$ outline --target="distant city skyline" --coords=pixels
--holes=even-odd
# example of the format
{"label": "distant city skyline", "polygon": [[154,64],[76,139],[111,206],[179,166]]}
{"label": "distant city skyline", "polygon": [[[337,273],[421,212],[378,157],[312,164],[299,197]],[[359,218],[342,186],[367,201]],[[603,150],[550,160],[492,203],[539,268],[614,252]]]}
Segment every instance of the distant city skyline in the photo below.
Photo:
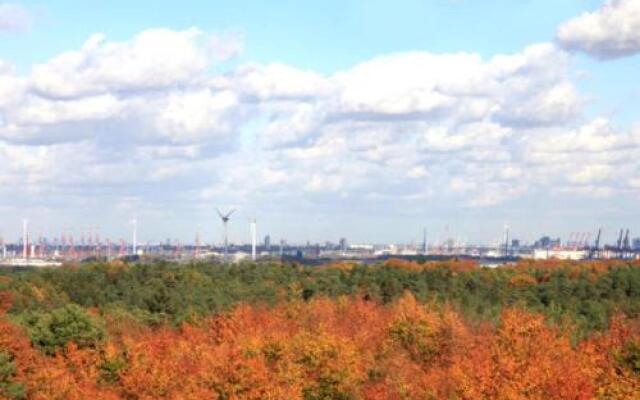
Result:
{"label": "distant city skyline", "polygon": [[529,243],[544,235],[567,237],[572,232],[593,232],[604,227],[604,241],[611,242],[621,227],[640,234],[640,81],[640,2],[635,0],[493,1],[476,2],[467,0],[331,1],[314,4],[284,1],[234,3],[221,1],[106,3],[0,1],[0,235],[7,239],[19,237],[23,217],[29,219],[34,233],[55,235],[65,228],[77,233],[99,225],[102,236],[130,238],[130,219],[138,218],[140,243],[175,238],[191,243],[199,231],[202,242],[220,242],[223,234],[215,207],[238,207],[229,226],[230,242],[249,242],[249,218],[257,218],[258,238],[270,235],[274,244],[282,238],[298,243],[347,240],[358,243],[421,243],[423,226],[432,238],[444,236],[445,229],[476,244],[500,240],[505,223],[511,225],[513,236]]}
{"label": "distant city skyline", "polygon": [[[312,239],[308,238],[282,236],[274,238],[271,232],[256,231],[257,243],[261,246],[268,241],[270,246],[277,247],[282,242],[292,246],[302,246],[331,244],[338,247],[363,244],[372,245],[411,245],[422,249],[425,243],[430,246],[442,246],[450,242],[458,246],[480,246],[501,247],[507,241],[529,246],[541,240],[558,241],[564,245],[575,243],[593,246],[600,232],[600,245],[615,245],[621,234],[625,234],[630,243],[640,243],[640,233],[625,227],[614,229],[598,228],[594,230],[576,230],[562,234],[555,232],[547,232],[536,234],[530,237],[521,232],[514,231],[512,225],[504,225],[501,231],[475,240],[468,232],[457,230],[449,225],[439,227],[424,228],[419,232],[407,231],[407,238],[402,240],[361,240],[356,237],[329,237]],[[39,226],[33,226],[29,220],[23,218],[18,231],[8,233],[0,232],[0,243],[9,244],[22,243],[26,228],[29,242],[38,243],[44,240],[49,244],[68,242],[72,242],[76,245],[96,243],[127,243],[135,247],[135,241],[140,247],[147,244],[195,245],[224,247],[225,239],[223,224],[217,229],[198,229],[191,237],[175,236],[159,237],[158,232],[149,232],[145,235],[141,235],[139,220],[131,220],[120,234],[108,231],[99,226],[74,227],[66,226],[58,230],[51,228],[44,229]],[[251,218],[235,230],[229,229],[229,245],[244,246],[251,244],[253,230],[257,226],[257,219]],[[208,230],[216,231],[212,236]]]}

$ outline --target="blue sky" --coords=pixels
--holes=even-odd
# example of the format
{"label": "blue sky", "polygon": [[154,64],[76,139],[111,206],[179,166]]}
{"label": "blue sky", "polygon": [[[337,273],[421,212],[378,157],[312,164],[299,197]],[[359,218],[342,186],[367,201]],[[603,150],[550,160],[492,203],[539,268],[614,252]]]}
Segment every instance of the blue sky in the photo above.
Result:
{"label": "blue sky", "polygon": [[551,40],[559,24],[585,10],[597,8],[602,2],[581,0],[545,1],[526,0],[517,2],[506,0],[481,2],[464,0],[337,1],[314,2],[277,1],[192,1],[187,4],[171,1],[112,1],[108,2],[86,1],[23,2],[34,14],[31,28],[27,35],[14,35],[0,44],[2,54],[9,54],[21,68],[29,68],[32,63],[44,60],[61,52],[80,45],[93,33],[102,32],[114,40],[125,40],[143,30],[153,27],[165,27],[179,30],[195,26],[210,32],[239,31],[245,36],[246,50],[239,60],[265,62],[279,61],[304,68],[311,68],[328,73],[345,68],[380,54],[416,50],[439,52],[472,51],[486,56],[518,51],[528,44]]}
{"label": "blue sky", "polygon": [[276,1],[127,2],[123,1],[0,2],[0,160],[9,166],[0,176],[0,210],[11,216],[0,223],[4,237],[15,235],[21,217],[28,217],[43,235],[66,228],[78,233],[99,225],[106,236],[128,236],[127,220],[135,213],[141,221],[141,236],[148,241],[176,237],[191,241],[197,230],[210,240],[219,240],[219,229],[213,210],[215,205],[241,208],[243,214],[232,228],[235,241],[247,240],[246,216],[258,216],[260,233],[302,242],[347,237],[359,242],[414,241],[426,224],[437,241],[446,227],[462,240],[487,242],[499,237],[503,225],[508,222],[516,235],[531,241],[544,233],[562,235],[604,227],[612,233],[623,225],[640,230],[638,216],[640,140],[639,121],[640,20],[633,0],[494,1],[444,0],[306,2]]}

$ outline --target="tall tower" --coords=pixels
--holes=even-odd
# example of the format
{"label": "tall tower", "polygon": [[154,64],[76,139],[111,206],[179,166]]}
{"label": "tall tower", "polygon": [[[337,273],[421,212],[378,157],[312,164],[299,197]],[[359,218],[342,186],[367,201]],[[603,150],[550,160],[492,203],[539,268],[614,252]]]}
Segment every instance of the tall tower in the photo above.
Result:
{"label": "tall tower", "polygon": [[95,255],[96,257],[100,257],[101,255],[101,249],[102,245],[100,235],[100,227],[98,226],[96,226],[95,241]]}
{"label": "tall tower", "polygon": [[23,258],[27,260],[28,254],[28,232],[27,234],[28,226],[28,221],[25,219],[23,219]]}
{"label": "tall tower", "polygon": [[266,235],[264,239],[264,246],[266,251],[269,252],[270,252],[271,246],[271,239],[270,235]]}
{"label": "tall tower", "polygon": [[132,222],[133,224],[133,232],[132,251],[134,256],[137,255],[137,229],[138,227],[137,218],[134,218]]}
{"label": "tall tower", "polygon": [[201,244],[200,243],[200,234],[198,230],[196,233],[196,235],[194,249],[193,253],[193,257],[196,259],[198,259],[200,255],[200,248]]}
{"label": "tall tower", "polygon": [[348,247],[348,243],[346,238],[341,238],[339,241],[340,250],[343,254],[347,252]]}
{"label": "tall tower", "polygon": [[510,228],[508,224],[506,224],[504,230],[504,253],[505,257],[508,257],[509,255],[509,230]]}
{"label": "tall tower", "polygon": [[423,230],[423,240],[422,247],[423,255],[427,255],[427,231],[426,226]]}
{"label": "tall tower", "polygon": [[252,260],[254,261],[256,260],[256,256],[257,234],[257,225],[256,227],[257,222],[255,218],[250,220],[250,230],[252,245],[251,252]]}

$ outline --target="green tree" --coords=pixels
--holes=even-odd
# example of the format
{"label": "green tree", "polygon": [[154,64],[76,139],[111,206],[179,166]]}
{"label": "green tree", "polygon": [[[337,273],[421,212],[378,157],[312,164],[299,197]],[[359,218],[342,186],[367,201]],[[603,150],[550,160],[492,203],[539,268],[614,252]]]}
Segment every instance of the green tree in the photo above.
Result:
{"label": "green tree", "polygon": [[23,317],[22,321],[29,333],[31,342],[47,354],[51,355],[55,354],[57,350],[64,350],[68,343],[73,342],[81,348],[86,347],[95,347],[104,337],[104,328],[82,308],[73,304],[69,304],[62,307],[49,311],[32,312]]}

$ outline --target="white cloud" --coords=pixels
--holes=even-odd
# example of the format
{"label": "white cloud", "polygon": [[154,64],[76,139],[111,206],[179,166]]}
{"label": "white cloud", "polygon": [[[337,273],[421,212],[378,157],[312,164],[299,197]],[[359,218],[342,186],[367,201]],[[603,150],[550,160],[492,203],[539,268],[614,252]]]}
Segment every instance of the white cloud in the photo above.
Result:
{"label": "white cloud", "polygon": [[50,100],[35,96],[27,96],[20,105],[15,108],[15,113],[8,113],[7,118],[16,124],[24,126],[41,125],[49,125],[70,122],[74,122],[86,120],[102,120],[114,116],[120,111],[121,105],[113,95],[109,94],[105,94],[74,100]]}
{"label": "white cloud", "polygon": [[[561,82],[556,85],[546,88],[546,91],[541,91],[521,95],[521,101],[513,101],[517,95],[509,92],[505,93],[505,101],[496,114],[496,118],[511,125],[555,125],[573,120],[580,112],[582,102],[573,85],[566,82]],[[511,98],[512,102],[508,102],[507,98]]]}
{"label": "white cloud", "polygon": [[[183,31],[174,31],[166,29],[153,29],[141,32],[128,42],[108,42],[103,34],[95,34],[87,40],[80,50],[64,53],[43,64],[37,65],[33,68],[32,83],[34,90],[48,97],[77,97],[110,91],[127,92],[167,88],[194,83],[214,59],[229,56],[231,52],[218,46],[206,46],[207,35],[195,28]],[[223,51],[218,54],[212,53],[217,50]]]}
{"label": "white cloud", "polygon": [[[365,62],[335,76],[339,89],[338,107],[345,113],[363,114],[366,119],[366,114],[405,115],[415,113],[423,114],[434,113],[441,109],[451,108],[454,104],[454,99],[441,91],[438,85],[443,78],[446,84],[460,75],[468,76],[478,72],[473,70],[479,63],[478,56],[462,54],[441,56],[427,53],[407,53],[381,57]],[[448,68],[453,68],[447,73],[443,72]]]}
{"label": "white cloud", "polygon": [[[640,169],[637,158],[640,131],[618,129],[604,118],[582,123],[583,101],[570,79],[568,54],[547,43],[528,47],[517,53],[484,58],[472,53],[440,54],[414,52],[383,55],[330,75],[278,63],[241,65],[219,74],[211,66],[238,53],[241,47],[237,35],[211,37],[196,29],[181,31],[154,29],[122,42],[111,42],[101,35],[90,38],[82,48],[62,54],[35,67],[30,75],[18,76],[7,63],[0,64],[0,162],[12,166],[0,172],[0,181],[15,192],[64,196],[71,191],[80,198],[108,198],[109,204],[128,203],[131,198],[146,206],[180,201],[187,205],[195,202],[240,204],[251,202],[284,209],[300,204],[337,211],[347,203],[388,207],[393,201],[417,207],[427,199],[454,207],[493,207],[533,193],[571,193],[586,197],[621,191],[639,192],[636,181],[615,179],[619,170],[628,177]],[[52,197],[30,196],[43,202]]]}
{"label": "white cloud", "polygon": [[428,151],[440,151],[447,152],[473,149],[477,150],[481,147],[488,147],[494,149],[500,147],[501,141],[509,137],[512,133],[512,129],[490,122],[473,122],[475,123],[463,124],[456,128],[452,128],[442,125],[434,129],[428,129],[424,134],[422,144],[423,148]]}
{"label": "white cloud", "polygon": [[15,75],[13,66],[7,62],[0,60],[0,113],[2,108],[21,99],[23,95],[25,84],[24,79],[20,78]]}
{"label": "white cloud", "polygon": [[586,152],[598,154],[619,150],[625,150],[640,147],[640,133],[631,132],[618,132],[606,118],[597,118],[581,126],[576,129],[559,132],[555,132],[546,136],[544,140],[534,137],[529,144],[529,148],[532,152],[555,153],[565,153],[569,152],[573,153]]}
{"label": "white cloud", "polygon": [[640,3],[636,0],[607,0],[603,7],[593,12],[587,12],[561,25],[557,33],[557,40],[563,47],[569,50],[582,51],[600,59],[609,59],[632,55],[640,52]]}
{"label": "white cloud", "polygon": [[411,178],[412,179],[420,179],[425,178],[429,176],[428,170],[424,167],[424,166],[420,165],[419,166],[415,166],[408,170],[407,173],[407,177]]}
{"label": "white cloud", "polygon": [[328,81],[319,74],[312,71],[302,70],[279,63],[273,63],[265,65],[254,64],[250,63],[239,67],[235,72],[225,79],[217,79],[213,81],[219,85],[230,85],[240,92],[243,96],[260,101],[271,100],[293,100],[314,99],[327,93],[331,89]]}
{"label": "white cloud", "polygon": [[[290,145],[301,139],[307,137],[320,128],[323,122],[323,111],[319,109],[312,104],[306,103],[302,103],[291,106],[277,107],[273,107],[271,113],[271,119],[261,135],[263,142],[266,147],[273,147]],[[282,111],[278,112],[279,107]]]}
{"label": "white cloud", "polygon": [[20,5],[14,4],[0,4],[0,32],[5,31],[22,31],[28,29],[31,23],[31,16],[27,9]]}
{"label": "white cloud", "polygon": [[633,188],[635,189],[639,189],[640,191],[640,178],[634,177],[628,179],[628,185]]}
{"label": "white cloud", "polygon": [[568,172],[568,180],[572,183],[583,184],[600,182],[610,178],[613,176],[614,170],[613,166],[609,165],[588,165],[586,166],[578,166],[576,170]]}
{"label": "white cloud", "polygon": [[185,144],[219,141],[214,147],[228,146],[230,138],[237,130],[244,113],[238,99],[240,95],[237,90],[233,91],[209,87],[208,67],[214,63],[237,54],[241,47],[238,35],[211,36],[193,28],[183,31],[173,31],[166,29],[147,30],[124,42],[110,42],[102,35],[97,34],[88,39],[81,49],[64,53],[34,67],[29,77],[16,77],[6,62],[0,65],[0,137],[17,142],[52,143],[99,136],[102,143]]}
{"label": "white cloud", "polygon": [[466,53],[454,54],[406,53],[381,57],[365,62],[335,76],[339,93],[336,103],[340,112],[355,118],[369,118],[377,114],[381,118],[396,116],[404,118],[428,119],[449,118],[479,120],[490,118],[498,119],[508,124],[525,124],[529,125],[561,123],[571,120],[580,111],[580,101],[573,86],[566,78],[567,56],[549,44],[528,46],[522,53],[511,55],[501,55],[485,62],[479,55]]}
{"label": "white cloud", "polygon": [[195,141],[209,141],[230,136],[234,133],[239,120],[233,117],[239,107],[237,95],[229,91],[214,93],[208,89],[203,89],[197,91],[172,93],[163,101],[158,110],[154,114],[155,119],[152,131],[170,139],[174,143],[189,143]]}
{"label": "white cloud", "polygon": [[230,32],[220,35],[214,35],[210,37],[207,46],[214,59],[217,61],[225,61],[233,58],[241,54],[244,50],[244,36],[239,32]]}

